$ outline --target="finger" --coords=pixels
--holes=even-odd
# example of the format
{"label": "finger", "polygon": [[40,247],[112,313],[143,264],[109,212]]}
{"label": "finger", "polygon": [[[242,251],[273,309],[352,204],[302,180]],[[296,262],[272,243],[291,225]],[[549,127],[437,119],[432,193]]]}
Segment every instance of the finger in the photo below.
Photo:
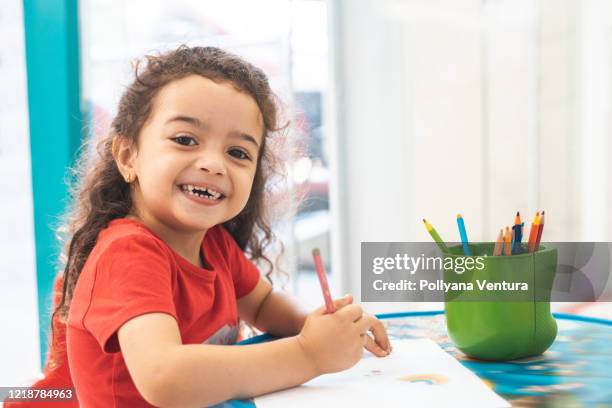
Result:
{"label": "finger", "polygon": [[[337,311],[335,314],[342,318],[349,319],[353,322],[356,322],[362,318],[363,311],[360,305],[354,304],[350,304]],[[368,330],[362,330],[359,332],[364,332]]]}
{"label": "finger", "polygon": [[365,337],[365,342],[364,346],[366,350],[367,350],[373,354],[378,357],[384,357],[388,355],[389,353],[378,345],[373,338],[369,335],[367,334],[362,335]]}
{"label": "finger", "polygon": [[[336,310],[338,310],[352,303],[353,299],[352,295],[348,294],[341,298],[335,299],[333,302],[335,311]],[[313,313],[318,315],[322,315],[327,313],[327,310],[326,305],[322,305],[313,312]]]}
{"label": "finger", "polygon": [[355,328],[361,333],[369,332],[374,324],[374,320],[376,320],[370,315],[366,313],[363,313],[361,317],[358,321],[355,322],[357,327]]}
{"label": "finger", "polygon": [[379,347],[389,353],[391,352],[391,346],[389,338],[385,327],[383,323],[378,319],[373,316],[370,316],[372,323],[370,330],[372,332],[375,341]]}
{"label": "finger", "polygon": [[360,333],[371,331],[378,346],[389,353],[391,352],[390,341],[387,334],[386,329],[383,323],[375,317],[369,314],[364,313],[362,317],[357,323],[357,329]]}
{"label": "finger", "polygon": [[336,311],[350,304],[352,304],[353,300],[353,296],[351,294],[347,294],[342,297],[343,298],[336,299],[333,301],[334,307]]}

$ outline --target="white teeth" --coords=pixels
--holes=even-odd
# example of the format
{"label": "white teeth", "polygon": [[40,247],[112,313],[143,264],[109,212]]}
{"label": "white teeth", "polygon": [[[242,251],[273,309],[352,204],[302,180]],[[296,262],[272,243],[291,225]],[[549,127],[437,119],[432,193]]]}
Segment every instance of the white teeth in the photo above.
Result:
{"label": "white teeth", "polygon": [[[200,197],[207,198],[212,200],[216,200],[220,198],[222,194],[209,188],[202,187],[191,185],[182,185],[182,190],[192,195]],[[207,192],[210,195],[201,194],[194,192],[194,189]]]}

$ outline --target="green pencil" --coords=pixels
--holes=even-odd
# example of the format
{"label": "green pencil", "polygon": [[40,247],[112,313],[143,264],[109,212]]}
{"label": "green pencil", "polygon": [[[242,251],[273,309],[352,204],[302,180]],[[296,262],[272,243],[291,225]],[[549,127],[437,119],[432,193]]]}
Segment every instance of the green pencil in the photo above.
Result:
{"label": "green pencil", "polygon": [[431,236],[438,245],[440,249],[443,253],[447,253],[448,249],[444,242],[441,238],[437,232],[426,220],[427,219],[423,219],[423,221],[427,230]]}

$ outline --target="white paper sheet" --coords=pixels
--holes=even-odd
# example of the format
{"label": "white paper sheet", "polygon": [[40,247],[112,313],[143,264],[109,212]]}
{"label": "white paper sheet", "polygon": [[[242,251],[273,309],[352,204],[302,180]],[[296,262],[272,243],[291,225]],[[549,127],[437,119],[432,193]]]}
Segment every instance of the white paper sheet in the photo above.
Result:
{"label": "white paper sheet", "polygon": [[265,395],[254,399],[257,408],[289,407],[293,408],[306,407],[325,407],[330,405],[348,407],[397,407],[401,406],[420,407],[511,407],[508,403],[494,392],[481,380],[431,340],[392,340],[393,351],[389,357],[378,358],[366,351],[361,361],[347,371],[320,376],[298,387]]}

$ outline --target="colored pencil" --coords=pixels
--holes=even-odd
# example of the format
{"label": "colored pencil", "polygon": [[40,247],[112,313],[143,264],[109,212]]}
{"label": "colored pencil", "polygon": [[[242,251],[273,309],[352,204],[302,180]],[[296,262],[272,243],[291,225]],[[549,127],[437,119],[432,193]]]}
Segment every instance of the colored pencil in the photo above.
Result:
{"label": "colored pencil", "polygon": [[326,312],[329,314],[334,313],[335,311],[331,296],[327,279],[325,273],[323,263],[321,258],[319,249],[315,248],[312,252],[314,262],[316,271],[323,294],[324,299],[326,307]]}
{"label": "colored pencil", "polygon": [[503,244],[504,236],[503,229],[500,229],[496,242],[494,247],[493,256],[500,256],[502,253]]}
{"label": "colored pencil", "polygon": [[504,240],[505,242],[504,251],[504,255],[508,256],[512,254],[511,250],[512,234],[510,229],[507,225],[506,227]]}
{"label": "colored pencil", "polygon": [[460,213],[457,216],[457,222],[460,235],[464,253],[464,255],[469,256],[471,256],[471,252],[468,244],[468,240],[464,222],[463,218]]}
{"label": "colored pencil", "polygon": [[542,234],[544,226],[545,216],[545,211],[542,211],[542,213],[539,222],[536,239],[535,240],[534,248],[534,252],[539,250]]}
{"label": "colored pencil", "polygon": [[520,214],[517,210],[514,226],[512,227],[514,235],[512,247],[512,254],[518,254],[522,253],[522,248],[521,244],[522,240],[523,230],[524,223],[521,222]]}
{"label": "colored pencil", "polygon": [[537,237],[537,233],[539,221],[539,212],[537,212],[535,216],[531,225],[528,243],[528,252],[533,252],[533,248]]}
{"label": "colored pencil", "polygon": [[423,221],[427,230],[431,236],[437,244],[440,250],[444,253],[448,252],[448,249],[445,243],[441,238],[433,226],[426,221],[426,219],[423,219]]}

